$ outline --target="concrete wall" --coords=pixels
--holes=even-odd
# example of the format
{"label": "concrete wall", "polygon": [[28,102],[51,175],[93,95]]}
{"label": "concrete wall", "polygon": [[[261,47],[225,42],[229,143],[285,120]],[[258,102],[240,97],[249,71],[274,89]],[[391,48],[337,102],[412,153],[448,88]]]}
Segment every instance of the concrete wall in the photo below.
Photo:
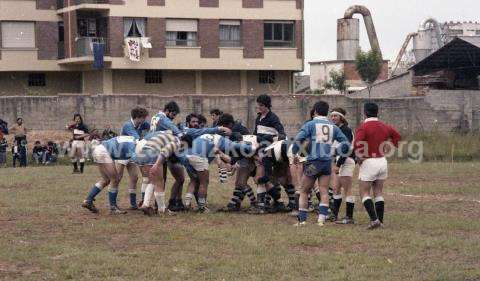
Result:
{"label": "concrete wall", "polygon": [[162,71],[162,83],[158,84],[145,84],[145,70],[115,70],[113,73],[113,89],[114,93],[127,94],[154,94],[163,95],[186,94],[195,94],[195,71]]}
{"label": "concrete wall", "polygon": [[81,92],[81,73],[77,72],[44,72],[46,75],[46,87],[28,87],[28,73],[24,72],[0,72],[0,96],[23,95],[55,95],[58,93],[76,93]]}
{"label": "concrete wall", "polygon": [[290,93],[293,91],[292,86],[293,80],[293,76],[292,72],[288,71],[275,71],[276,84],[259,84],[259,71],[247,71],[247,83],[248,87],[247,89],[249,94],[273,94]]}
{"label": "concrete wall", "polygon": [[[138,106],[145,106],[152,114],[163,108],[164,104],[171,100],[178,102],[182,111],[176,122],[183,121],[185,116],[190,112],[199,112],[207,116],[210,109],[219,108],[234,115],[236,119],[240,119],[251,128],[256,117],[254,96],[234,95],[211,95],[205,96],[189,95],[162,96],[158,95],[60,95],[47,97],[0,97],[0,118],[12,123],[18,117],[23,117],[27,126],[32,129],[45,130],[63,130],[66,122],[77,112],[83,115],[87,124],[91,127],[101,129],[107,125],[111,125],[118,130],[122,123],[129,118],[131,108]],[[480,107],[479,91],[474,92],[460,91],[453,93],[442,91],[436,91],[429,96],[423,97],[401,98],[396,99],[378,98],[370,99],[379,104],[381,119],[397,127],[401,132],[408,133],[435,130],[449,132],[458,125],[458,118],[463,111],[468,117],[469,124],[474,128],[480,127],[479,123]],[[299,128],[309,117],[310,109],[314,103],[320,99],[329,102],[332,107],[343,107],[348,111],[347,118],[351,126],[355,128],[363,119],[362,112],[363,104],[368,99],[354,99],[343,96],[295,96],[278,95],[272,97],[273,109],[283,122],[289,136],[294,136]]]}
{"label": "concrete wall", "polygon": [[[406,97],[411,96],[415,91],[412,87],[412,76],[410,72],[398,76],[381,82],[374,85],[371,91],[371,97],[381,98],[385,98]],[[353,97],[368,98],[368,90],[367,89],[350,94]]]}

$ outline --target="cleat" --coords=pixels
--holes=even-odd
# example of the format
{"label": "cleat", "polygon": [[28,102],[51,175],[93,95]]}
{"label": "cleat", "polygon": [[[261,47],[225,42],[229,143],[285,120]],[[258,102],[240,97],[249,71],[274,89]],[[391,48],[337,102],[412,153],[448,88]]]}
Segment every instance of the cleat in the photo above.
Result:
{"label": "cleat", "polygon": [[229,203],[227,206],[220,209],[219,208],[219,212],[240,212],[241,208],[240,209],[240,205],[232,204]]}
{"label": "cleat", "polygon": [[346,217],[343,218],[335,221],[335,224],[341,224],[345,225],[350,224],[355,224],[355,222],[352,218]]}
{"label": "cleat", "polygon": [[265,214],[267,213],[265,209],[265,208],[260,207],[256,206],[253,206],[248,209],[247,213],[252,214]]}
{"label": "cleat", "polygon": [[335,222],[339,219],[332,213],[329,213],[327,216],[326,221]]}
{"label": "cleat", "polygon": [[307,225],[306,221],[301,221],[303,222],[298,222],[293,225],[296,227],[303,227]]}
{"label": "cleat", "polygon": [[95,206],[93,203],[93,202],[84,201],[84,202],[81,206],[84,208],[88,209],[90,212],[95,213],[99,213],[99,211]]}
{"label": "cleat", "polygon": [[206,214],[211,213],[211,210],[209,208],[205,206],[206,207],[202,207],[198,209],[198,213]]}
{"label": "cleat", "polygon": [[274,201],[271,207],[271,211],[274,213],[279,212],[288,212],[289,210],[285,207],[284,203],[279,201]]}
{"label": "cleat", "polygon": [[113,206],[115,207],[111,207],[110,212],[111,215],[115,215],[126,214],[127,212],[123,210],[122,210],[117,206]]}
{"label": "cleat", "polygon": [[145,214],[143,215],[149,216],[153,216],[155,214],[155,210],[151,207],[143,206],[139,209]]}
{"label": "cleat", "polygon": [[379,228],[383,228],[383,224],[378,220],[370,222],[369,227],[368,225],[367,230],[373,230]]}
{"label": "cleat", "polygon": [[325,225],[325,221],[322,219],[320,217],[317,221],[317,225],[323,227]]}
{"label": "cleat", "polygon": [[133,211],[139,210],[139,207],[137,206],[130,206],[128,210]]}

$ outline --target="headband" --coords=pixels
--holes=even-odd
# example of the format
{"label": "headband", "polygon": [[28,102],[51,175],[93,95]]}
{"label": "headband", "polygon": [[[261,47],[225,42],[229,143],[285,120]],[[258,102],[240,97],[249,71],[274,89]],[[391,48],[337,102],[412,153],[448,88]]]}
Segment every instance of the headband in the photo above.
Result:
{"label": "headband", "polygon": [[336,115],[340,116],[345,119],[346,119],[345,115],[339,112],[335,111],[331,112],[331,115]]}

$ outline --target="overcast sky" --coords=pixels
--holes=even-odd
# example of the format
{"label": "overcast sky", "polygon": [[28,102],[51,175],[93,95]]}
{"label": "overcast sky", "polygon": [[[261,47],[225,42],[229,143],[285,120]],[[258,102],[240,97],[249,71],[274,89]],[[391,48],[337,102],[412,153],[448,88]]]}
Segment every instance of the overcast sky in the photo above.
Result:
{"label": "overcast sky", "polygon": [[[336,20],[343,17],[344,12],[349,6],[358,4],[367,6],[372,13],[381,48],[385,58],[394,60],[407,34],[416,31],[422,20],[428,17],[435,17],[439,22],[452,21],[480,21],[480,0],[359,0],[355,1],[349,0],[305,0],[305,58],[306,62],[305,71],[309,73],[309,61],[327,60],[336,59]],[[361,48],[370,49],[363,21],[361,21]],[[359,14],[354,17],[361,17]]]}

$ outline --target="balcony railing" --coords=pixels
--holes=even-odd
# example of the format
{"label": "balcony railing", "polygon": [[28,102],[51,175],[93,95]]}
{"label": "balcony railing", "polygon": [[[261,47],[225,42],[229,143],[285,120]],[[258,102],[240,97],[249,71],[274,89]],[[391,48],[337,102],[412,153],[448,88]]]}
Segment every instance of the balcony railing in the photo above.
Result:
{"label": "balcony railing", "polygon": [[178,40],[167,40],[166,42],[166,46],[178,46],[193,47],[197,47],[198,43],[197,44],[197,40],[182,40],[176,39]]}
{"label": "balcony railing", "polygon": [[75,0],[75,4],[77,5],[84,4],[108,4],[109,2],[109,0]]}
{"label": "balcony railing", "polygon": [[76,39],[76,53],[77,57],[88,56],[93,56],[93,43],[99,43],[103,45],[104,51],[104,55],[108,55],[108,45],[105,43],[107,42],[106,38],[100,37],[80,37]]}

